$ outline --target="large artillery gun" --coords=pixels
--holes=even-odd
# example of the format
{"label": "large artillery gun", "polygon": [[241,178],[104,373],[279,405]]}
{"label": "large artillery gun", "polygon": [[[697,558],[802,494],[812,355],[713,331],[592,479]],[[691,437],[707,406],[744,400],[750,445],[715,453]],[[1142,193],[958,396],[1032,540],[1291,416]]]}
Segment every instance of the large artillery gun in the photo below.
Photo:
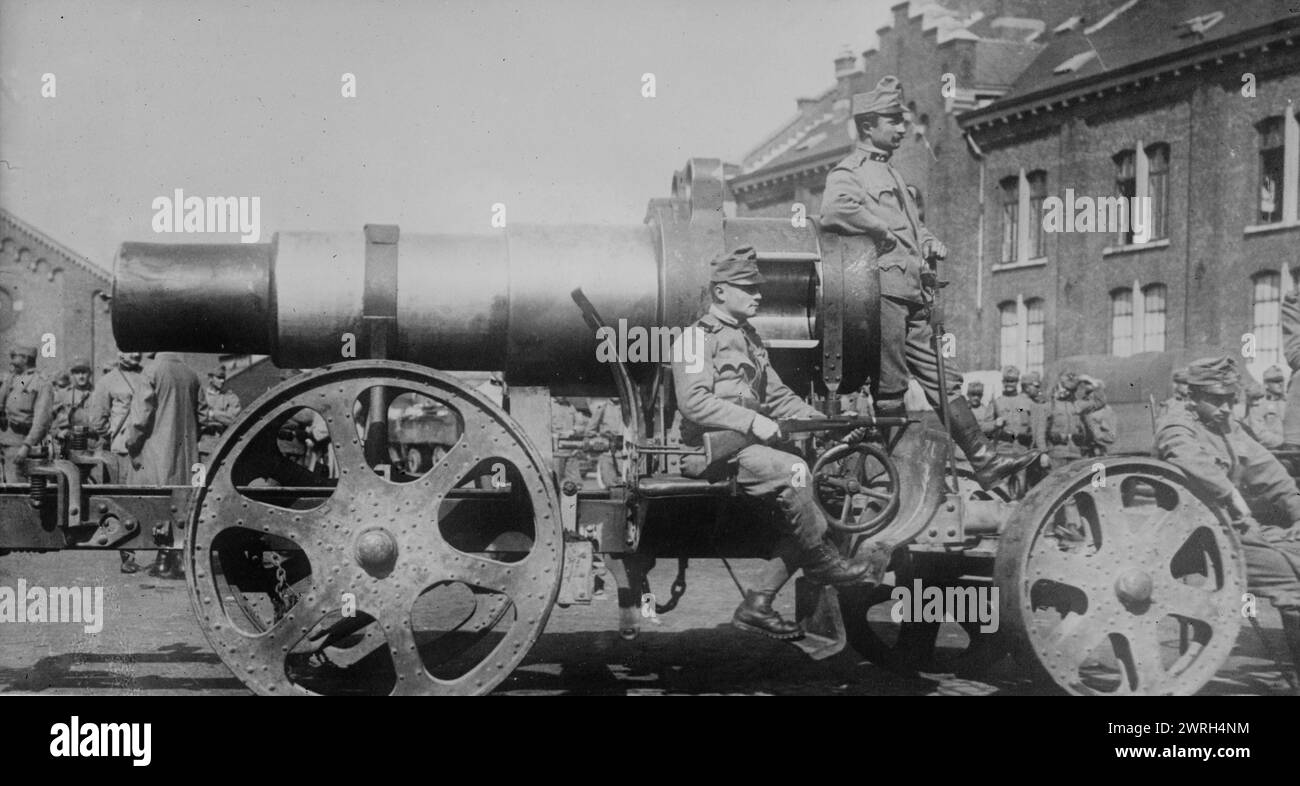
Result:
{"label": "large artillery gun", "polygon": [[[730,248],[753,246],[766,281],[762,311],[754,321],[783,379],[837,416],[839,393],[857,390],[873,372],[878,292],[871,244],[789,220],[725,216],[720,162],[696,159],[675,176],[670,198],[651,200],[642,226],[514,227],[491,236],[401,235],[396,227],[372,225],[357,233],[280,233],[267,245],[124,244],[116,260],[113,323],[120,349],[266,353],[280,366],[311,369],[260,396],[226,433],[192,488],[87,487],[82,462],[37,464],[33,477],[58,481],[0,489],[0,549],[184,547],[191,600],[201,628],[223,662],[256,693],[486,693],[522,663],[556,604],[590,603],[593,556],[603,554],[618,585],[621,630],[635,636],[647,572],[657,559],[767,557],[776,539],[775,505],[738,496],[733,477],[686,477],[676,468],[698,451],[670,442],[674,411],[667,339],[703,312],[709,259]],[[1167,464],[1138,456],[1109,459],[1072,465],[1051,474],[1022,497],[967,493],[949,471],[952,443],[935,415],[927,412],[865,428],[852,443],[831,434],[803,443],[813,483],[845,555],[881,541],[896,545],[891,586],[839,591],[800,584],[799,605],[811,628],[802,646],[815,657],[831,656],[846,644],[892,669],[979,669],[1014,648],[1028,667],[1069,693],[1193,693],[1222,665],[1235,641],[1244,571],[1229,523]],[[618,394],[623,420],[622,484],[599,490],[559,482],[551,470],[550,397]],[[983,632],[973,614],[953,648],[950,627],[932,618],[895,622],[893,589],[924,585],[969,598],[980,588],[999,589],[1001,629]],[[454,415],[454,437],[432,468],[391,461],[390,424],[415,403]],[[310,473],[278,452],[275,434],[305,408],[326,422],[336,478]],[[503,408],[449,371],[501,371],[509,391]],[[612,358],[597,350],[600,328],[640,338],[649,354]]]}

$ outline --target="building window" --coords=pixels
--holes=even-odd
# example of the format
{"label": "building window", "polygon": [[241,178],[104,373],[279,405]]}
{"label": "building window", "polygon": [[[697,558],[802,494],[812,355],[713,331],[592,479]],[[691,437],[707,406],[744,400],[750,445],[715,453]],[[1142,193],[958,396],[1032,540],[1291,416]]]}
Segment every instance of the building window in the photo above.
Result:
{"label": "building window", "polygon": [[1018,206],[1019,202],[1018,189],[1019,178],[1014,176],[1001,179],[1002,196],[1002,222],[1003,226],[1001,259],[1003,263],[1012,263],[1018,260],[1017,240],[1019,235],[1018,222]]}
{"label": "building window", "polygon": [[1133,354],[1133,301],[1131,289],[1120,289],[1111,292],[1111,354],[1120,357],[1125,357]]}
{"label": "building window", "polygon": [[1267,118],[1257,125],[1259,136],[1259,223],[1263,224],[1281,222],[1284,193],[1284,117]]}
{"label": "building window", "polygon": [[999,357],[998,366],[1017,365],[1020,361],[1020,343],[1018,307],[1016,301],[1008,301],[999,305],[1000,323],[999,346]]}
{"label": "building window", "polygon": [[1252,277],[1253,288],[1252,331],[1255,337],[1256,358],[1254,365],[1264,368],[1274,364],[1281,364],[1281,340],[1280,307],[1281,298],[1280,275],[1277,271],[1265,271]]}
{"label": "building window", "polygon": [[1141,289],[1143,302],[1142,321],[1143,332],[1140,352],[1165,351],[1166,322],[1166,286],[1159,284],[1153,284]]}
{"label": "building window", "polygon": [[[1117,236],[1119,245],[1130,245],[1168,236],[1168,188],[1170,157],[1169,144],[1155,143],[1145,147],[1139,141],[1135,148],[1121,151],[1113,157],[1117,169],[1116,180],[1116,194],[1125,201],[1124,214],[1128,216],[1127,227],[1122,227]],[[1149,205],[1150,215],[1135,215],[1134,208],[1141,209]],[[1139,227],[1144,231],[1140,236],[1136,231]]]}
{"label": "building window", "polygon": [[1031,258],[1042,258],[1046,256],[1046,234],[1043,229],[1043,203],[1046,196],[1047,184],[1046,172],[1040,171],[1028,173],[1027,178],[1030,196],[1029,201],[1028,225],[1030,237],[1030,252]]}
{"label": "building window", "polygon": [[1034,372],[1044,373],[1045,319],[1042,299],[1031,299],[1025,301],[1026,311],[1026,321],[1025,364],[1024,373]]}
{"label": "building window", "polygon": [[1168,238],[1167,213],[1169,174],[1169,145],[1162,143],[1158,143],[1146,148],[1148,163],[1148,191],[1151,207],[1151,228],[1149,236],[1152,239]]}

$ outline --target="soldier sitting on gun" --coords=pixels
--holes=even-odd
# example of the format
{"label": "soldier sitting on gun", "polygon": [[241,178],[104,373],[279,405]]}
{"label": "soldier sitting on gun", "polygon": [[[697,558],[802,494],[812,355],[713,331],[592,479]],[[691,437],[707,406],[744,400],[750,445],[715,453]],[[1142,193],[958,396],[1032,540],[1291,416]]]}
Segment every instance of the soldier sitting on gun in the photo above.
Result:
{"label": "soldier sitting on gun", "polygon": [[[940,391],[938,361],[932,344],[931,308],[937,281],[931,261],[947,258],[947,248],[925,227],[911,193],[889,161],[905,137],[909,115],[903,104],[903,89],[896,76],[885,76],[872,91],[852,97],[852,114],[859,141],[854,151],[828,173],[821,209],[821,227],[838,233],[867,236],[875,242],[877,257],[871,276],[878,273],[880,298],[867,306],[879,312],[879,369],[872,390],[877,414],[890,417],[905,414],[904,400],[910,376],[915,378],[933,409],[941,411],[941,396],[949,397],[949,391]],[[1021,456],[1001,455],[990,447],[966,400],[959,394],[948,398],[946,429],[968,460],[981,487],[989,490],[1034,462],[1038,455],[1032,452]]]}
{"label": "soldier sitting on gun", "polygon": [[1300,663],[1300,490],[1278,460],[1236,424],[1231,410],[1240,391],[1239,376],[1233,357],[1224,357],[1196,360],[1188,369],[1190,400],[1167,411],[1157,423],[1156,449],[1160,458],[1177,466],[1227,513],[1240,533],[1249,591],[1269,599],[1281,615],[1284,635],[1294,665]]}
{"label": "soldier sitting on gun", "polygon": [[765,280],[758,270],[756,251],[746,246],[713,261],[710,282],[711,308],[675,342],[673,354],[673,375],[681,423],[682,442],[689,446],[703,445],[705,432],[728,431],[752,437],[736,455],[738,489],[747,496],[776,498],[786,525],[776,558],[769,561],[755,588],[748,591],[733,618],[734,626],[780,639],[797,638],[801,633],[800,626],[781,617],[772,607],[773,599],[795,570],[802,566],[805,576],[817,582],[840,585],[879,580],[887,562],[888,550],[875,551],[866,562],[849,563],[825,537],[829,526],[814,498],[809,469],[799,456],[780,447],[781,431],[774,418],[822,418],[822,414],[789,389],[771,366],[763,342],[749,321],[758,309],[762,297],[758,286]]}

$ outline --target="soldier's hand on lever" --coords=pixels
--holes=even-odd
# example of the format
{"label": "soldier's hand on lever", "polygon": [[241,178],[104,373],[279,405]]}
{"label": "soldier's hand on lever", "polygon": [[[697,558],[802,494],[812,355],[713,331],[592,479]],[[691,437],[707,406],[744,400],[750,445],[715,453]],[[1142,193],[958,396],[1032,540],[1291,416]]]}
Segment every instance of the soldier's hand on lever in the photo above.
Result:
{"label": "soldier's hand on lever", "polygon": [[942,260],[946,258],[947,254],[946,246],[940,241],[936,239],[928,239],[922,243],[922,257],[927,260],[935,259]]}
{"label": "soldier's hand on lever", "polygon": [[760,414],[755,416],[754,420],[751,426],[751,431],[755,437],[764,443],[768,443],[780,437],[780,429],[777,423],[771,419]]}

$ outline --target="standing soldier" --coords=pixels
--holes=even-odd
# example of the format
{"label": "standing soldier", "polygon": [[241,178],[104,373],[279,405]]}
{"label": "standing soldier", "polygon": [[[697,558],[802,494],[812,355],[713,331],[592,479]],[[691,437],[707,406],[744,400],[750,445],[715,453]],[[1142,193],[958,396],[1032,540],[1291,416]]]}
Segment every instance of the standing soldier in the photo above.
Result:
{"label": "standing soldier", "polygon": [[[901,84],[895,76],[882,77],[873,91],[852,97],[852,111],[859,142],[855,150],[828,173],[821,211],[821,226],[826,229],[847,234],[867,235],[874,241],[877,253],[876,266],[880,284],[879,302],[868,306],[878,309],[880,330],[879,367],[871,388],[877,413],[882,416],[899,416],[905,413],[903,398],[908,389],[909,376],[915,376],[931,406],[941,412],[941,396],[950,394],[939,389],[938,366],[933,346],[930,320],[936,280],[931,261],[946,258],[946,248],[921,222],[915,202],[889,160],[905,136],[909,117],[904,107]],[[959,393],[949,399],[947,428],[969,461],[979,484],[987,490],[1035,461],[1033,453],[1018,457],[1003,456],[991,449],[967,401]]]}
{"label": "standing soldier", "polygon": [[1047,402],[1042,390],[1042,378],[1040,373],[1036,371],[1032,371],[1025,374],[1021,380],[1021,386],[1022,392],[1034,402],[1041,405]]}
{"label": "standing soldier", "polygon": [[1085,440],[1084,426],[1075,397],[1075,391],[1078,385],[1078,377],[1073,371],[1063,370],[1059,375],[1050,400],[1041,410],[1041,429],[1035,429],[1035,438],[1038,446],[1046,449],[1054,467],[1082,458],[1081,447]]}
{"label": "standing soldier", "polygon": [[1228,356],[1196,360],[1188,369],[1190,400],[1185,406],[1170,408],[1158,421],[1156,446],[1159,457],[1181,468],[1193,483],[1220,506],[1236,527],[1246,565],[1248,591],[1268,598],[1281,615],[1284,636],[1294,665],[1300,670],[1300,492],[1279,461],[1235,424],[1231,406],[1241,389],[1234,359]]}
{"label": "standing soldier", "polygon": [[1271,366],[1264,373],[1264,386],[1258,399],[1249,402],[1247,416],[1244,425],[1252,437],[1267,449],[1274,450],[1280,448],[1284,442],[1283,426],[1285,414],[1284,374],[1278,366]]}
{"label": "standing soldier", "polygon": [[587,439],[594,445],[593,451],[596,455],[597,478],[600,486],[606,488],[624,485],[615,461],[616,445],[622,435],[623,427],[620,403],[617,399],[590,399],[590,418],[586,426]]}
{"label": "standing soldier", "polygon": [[[976,380],[971,382],[967,385],[966,391],[967,401],[974,416],[982,423],[986,420],[988,414],[991,410],[991,403],[983,401],[984,389],[984,385],[980,382]],[[986,435],[990,432],[985,431]]]}
{"label": "standing soldier", "polygon": [[141,375],[142,354],[120,352],[117,366],[102,376],[95,386],[91,399],[91,423],[93,431],[99,436],[101,449],[106,462],[106,483],[125,484],[133,482],[133,470],[128,454],[126,428],[133,400],[141,391],[144,384]]}
{"label": "standing soldier", "polygon": [[1117,419],[1114,411],[1106,402],[1104,396],[1104,380],[1088,375],[1079,375],[1075,398],[1084,428],[1082,451],[1084,456],[1093,457],[1106,455],[1116,439],[1117,429]]}
{"label": "standing soldier", "polygon": [[[59,446],[59,455],[67,455],[73,430],[77,428],[83,428],[90,432],[92,426],[91,397],[93,393],[93,385],[91,379],[92,369],[90,363],[83,357],[74,358],[69,370],[70,384],[64,388],[55,388],[53,395],[53,434]],[[94,450],[94,444],[89,444],[87,450]]]}
{"label": "standing soldier", "polygon": [[682,442],[689,446],[702,446],[706,432],[732,431],[753,437],[736,455],[738,489],[748,497],[775,498],[785,523],[777,557],[768,561],[754,589],[748,591],[733,617],[734,626],[782,640],[800,636],[800,625],[785,619],[771,606],[774,598],[794,571],[802,567],[808,579],[829,584],[848,584],[871,580],[878,582],[886,566],[889,550],[877,548],[860,563],[849,563],[826,538],[828,524],[813,495],[812,484],[796,480],[808,474],[808,468],[796,454],[780,449],[780,429],[774,418],[819,418],[823,415],[785,385],[770,364],[767,351],[750,321],[759,308],[763,276],[759,274],[755,249],[745,246],[712,261],[709,311],[679,338],[673,353],[673,376],[681,420]]}
{"label": "standing soldier", "polygon": [[224,365],[219,365],[215,370],[208,372],[208,385],[204,388],[199,411],[199,426],[200,430],[199,449],[200,459],[204,459],[212,453],[221,435],[237,418],[241,410],[241,403],[236,393],[223,391],[227,376]]}
{"label": "standing soldier", "polygon": [[1032,399],[1020,392],[1020,371],[1014,366],[1007,366],[1002,373],[1003,390],[1002,395],[994,399],[984,421],[984,429],[999,445],[999,449],[1017,455],[1024,453],[1034,445],[1033,432],[1033,416],[1035,405]]}
{"label": "standing soldier", "polygon": [[3,410],[3,427],[0,431],[0,446],[3,458],[3,481],[11,483],[22,483],[28,481],[27,462],[29,453],[43,441],[50,427],[53,395],[52,386],[38,375],[35,369],[37,350],[35,346],[23,345],[10,351],[11,371],[0,383],[0,406]]}
{"label": "standing soldier", "polygon": [[[126,445],[135,469],[134,482],[147,485],[189,485],[198,457],[198,414],[201,385],[197,376],[176,353],[161,352],[143,369],[139,394],[131,402]],[[168,578],[181,578],[179,552],[174,550],[160,550],[150,574]]]}

